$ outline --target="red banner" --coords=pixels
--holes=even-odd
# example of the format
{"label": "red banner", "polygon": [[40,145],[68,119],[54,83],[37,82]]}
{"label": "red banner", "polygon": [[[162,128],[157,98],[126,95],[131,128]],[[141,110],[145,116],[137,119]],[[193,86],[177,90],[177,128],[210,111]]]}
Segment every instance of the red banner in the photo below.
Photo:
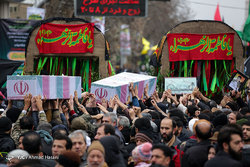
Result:
{"label": "red banner", "polygon": [[92,23],[81,24],[73,25],[55,24],[49,23],[45,23],[47,24],[42,24],[39,30],[35,39],[40,54],[61,53],[84,53],[88,52],[93,53],[94,43],[94,24]]}
{"label": "red banner", "polygon": [[196,34],[176,33],[168,34],[167,35],[167,39],[169,55],[169,61],[171,62],[175,61],[198,60],[232,60],[233,58],[233,49],[234,33],[212,34]]}

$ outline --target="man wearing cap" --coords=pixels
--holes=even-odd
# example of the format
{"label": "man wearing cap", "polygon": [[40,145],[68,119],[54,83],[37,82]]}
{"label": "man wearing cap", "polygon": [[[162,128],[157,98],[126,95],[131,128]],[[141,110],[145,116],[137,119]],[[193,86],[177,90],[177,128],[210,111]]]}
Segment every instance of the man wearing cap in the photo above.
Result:
{"label": "man wearing cap", "polygon": [[104,148],[100,142],[98,141],[93,141],[89,148],[88,147],[87,156],[87,161],[88,165],[85,167],[107,167],[107,164],[105,162],[105,152]]}

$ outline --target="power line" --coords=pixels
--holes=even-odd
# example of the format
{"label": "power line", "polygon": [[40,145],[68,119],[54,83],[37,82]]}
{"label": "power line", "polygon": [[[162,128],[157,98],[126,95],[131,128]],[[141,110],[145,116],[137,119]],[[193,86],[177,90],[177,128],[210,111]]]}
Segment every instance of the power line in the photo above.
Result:
{"label": "power line", "polygon": [[[228,8],[233,9],[247,10],[249,10],[247,8],[237,7],[230,6],[220,5],[220,7]],[[212,4],[200,2],[195,2],[186,0],[189,2],[196,4],[204,5],[211,6],[217,6],[217,4]]]}

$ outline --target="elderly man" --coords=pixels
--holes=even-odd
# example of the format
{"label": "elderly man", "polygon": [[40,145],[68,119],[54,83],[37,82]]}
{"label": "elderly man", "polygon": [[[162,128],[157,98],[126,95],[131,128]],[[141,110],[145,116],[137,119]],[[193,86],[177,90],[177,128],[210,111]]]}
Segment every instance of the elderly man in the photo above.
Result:
{"label": "elderly man", "polygon": [[75,152],[80,156],[81,160],[81,165],[79,166],[83,167],[86,166],[87,162],[86,150],[87,148],[86,136],[86,132],[82,130],[75,130],[77,131],[73,131],[69,136],[70,140],[71,138],[72,144],[72,148],[71,150]]}
{"label": "elderly man", "polygon": [[117,126],[120,131],[124,137],[126,143],[129,143],[130,141],[130,123],[129,119],[125,116],[119,116],[118,118],[118,122]]}
{"label": "elderly man", "polygon": [[120,131],[117,126],[117,121],[118,123],[117,119],[117,115],[115,113],[109,112],[110,113],[105,113],[102,119],[102,122],[105,123],[112,125],[115,129],[115,133],[118,137],[119,135],[120,142],[124,144],[125,144],[125,140],[123,135]]}
{"label": "elderly man", "polygon": [[28,152],[24,150],[18,149],[16,149],[8,153],[7,158],[6,156],[7,161],[7,165],[8,167],[12,167],[16,165],[22,160],[27,159],[29,156]]}
{"label": "elderly man", "polygon": [[96,141],[92,142],[92,143],[88,149],[87,154],[87,163],[88,163],[87,167],[107,167],[107,164],[105,162],[105,150],[101,143],[99,141]]}

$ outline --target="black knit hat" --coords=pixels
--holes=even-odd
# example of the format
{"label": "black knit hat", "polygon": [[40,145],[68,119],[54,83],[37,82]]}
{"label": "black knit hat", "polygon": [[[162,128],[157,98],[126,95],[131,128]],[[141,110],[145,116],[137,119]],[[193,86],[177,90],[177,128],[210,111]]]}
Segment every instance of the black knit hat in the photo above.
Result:
{"label": "black knit hat", "polygon": [[11,120],[7,117],[1,117],[0,120],[0,132],[4,132],[8,131],[12,128],[12,124]]}
{"label": "black knit hat", "polygon": [[137,134],[136,132],[135,139],[139,138],[142,139],[147,142],[153,143],[153,134],[149,131],[139,131]]}

